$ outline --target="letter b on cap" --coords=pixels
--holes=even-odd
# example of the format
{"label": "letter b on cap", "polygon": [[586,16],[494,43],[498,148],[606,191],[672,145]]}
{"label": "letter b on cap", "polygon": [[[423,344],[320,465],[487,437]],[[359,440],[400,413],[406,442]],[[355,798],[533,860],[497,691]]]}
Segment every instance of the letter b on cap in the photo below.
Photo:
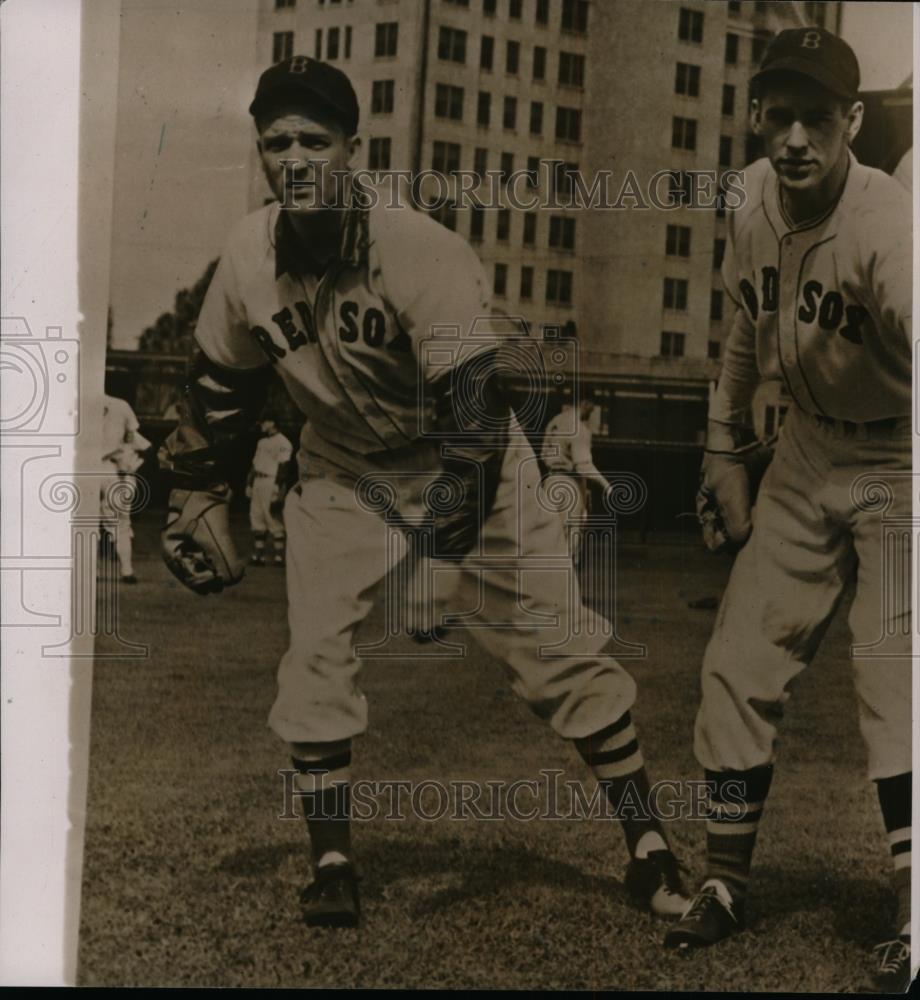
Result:
{"label": "letter b on cap", "polygon": [[310,58],[303,56],[297,56],[292,59],[288,72],[300,74],[306,73],[310,62]]}

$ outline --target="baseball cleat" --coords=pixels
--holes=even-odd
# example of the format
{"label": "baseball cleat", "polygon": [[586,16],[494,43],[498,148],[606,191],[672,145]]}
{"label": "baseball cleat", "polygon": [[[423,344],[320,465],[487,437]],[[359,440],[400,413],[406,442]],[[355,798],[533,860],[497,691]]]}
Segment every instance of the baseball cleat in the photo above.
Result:
{"label": "baseball cleat", "polygon": [[679,921],[665,934],[664,943],[665,948],[685,950],[712,945],[744,927],[744,911],[743,902],[734,900],[726,890],[714,885],[707,885],[691,899]]}
{"label": "baseball cleat", "polygon": [[664,849],[650,852],[645,858],[632,858],[626,870],[624,885],[635,904],[659,916],[677,918],[684,912],[688,903],[688,896],[681,877],[679,862],[671,851]]}
{"label": "baseball cleat", "polygon": [[323,927],[354,927],[358,924],[360,908],[357,877],[352,865],[348,862],[321,866],[316,870],[315,879],[301,894],[304,921],[308,926]]}
{"label": "baseball cleat", "polygon": [[128,574],[121,577],[122,583],[132,585],[138,582],[136,575],[132,574]]}
{"label": "baseball cleat", "polygon": [[901,936],[877,945],[873,950],[877,964],[869,982],[860,987],[859,992],[871,994],[907,993],[910,983],[910,942],[908,936]]}

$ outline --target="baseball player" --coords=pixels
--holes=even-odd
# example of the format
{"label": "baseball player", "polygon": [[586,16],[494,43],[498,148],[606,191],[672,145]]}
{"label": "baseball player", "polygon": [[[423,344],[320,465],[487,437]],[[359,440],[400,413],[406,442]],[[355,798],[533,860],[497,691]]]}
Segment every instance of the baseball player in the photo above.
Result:
{"label": "baseball player", "polygon": [[[269,380],[276,370],[308,419],[300,444],[304,473],[285,499],[290,645],[281,662],[270,726],[290,748],[312,847],[315,879],[303,895],[304,918],[309,925],[355,925],[360,913],[350,832],[350,769],[353,739],[367,728],[367,703],[358,686],[353,639],[392,563],[380,496],[387,495],[404,525],[429,524],[436,557],[464,568],[456,599],[477,610],[477,624],[502,624],[475,630],[483,646],[506,664],[514,689],[563,737],[571,739],[612,800],[648,792],[648,782],[631,717],[635,683],[617,662],[598,656],[602,640],[576,655],[541,655],[541,648],[567,636],[573,617],[593,614],[569,599],[565,573],[516,570],[516,560],[567,554],[560,515],[533,502],[540,479],[534,454],[508,408],[493,360],[501,341],[469,333],[489,312],[487,281],[476,255],[465,241],[423,213],[389,206],[387,197],[370,206],[352,176],[359,148],[357,99],[348,77],[330,65],[298,55],[263,72],[252,104],[262,165],[277,201],[247,217],[233,232],[207,294],[196,329],[200,351],[187,387],[189,415],[161,451],[173,485],[163,543],[166,562],[180,581],[202,594],[236,583],[242,571],[227,529],[226,461],[260,410]],[[630,855],[626,884],[634,898],[657,913],[676,914],[684,905],[678,868],[658,819],[644,810],[623,810],[621,822]],[[434,325],[459,332],[436,352],[425,348]],[[502,567],[476,571],[466,560],[498,555]],[[473,411],[463,406],[471,380],[479,386]],[[534,615],[558,621],[559,627],[536,628]],[[419,378],[430,406],[418,407]],[[593,621],[581,633],[600,636]]]}
{"label": "baseball player", "polygon": [[116,554],[122,583],[137,584],[132,561],[132,546],[133,532],[129,513],[125,505],[114,505],[110,502],[112,488],[131,476],[141,463],[137,455],[151,444],[139,434],[139,423],[130,405],[122,399],[105,393],[103,401],[102,448],[101,465],[105,474],[100,483],[100,513],[105,525],[114,527],[114,531],[107,529],[113,535]]}
{"label": "baseball player", "polygon": [[275,565],[284,566],[285,531],[283,523],[274,515],[273,508],[285,482],[287,470],[293,451],[290,441],[279,430],[273,418],[267,417],[260,425],[262,436],[258,441],[248,477],[247,492],[250,497],[249,519],[253,537],[253,550],[250,560],[251,565],[265,565],[266,538],[272,538]]}
{"label": "baseball player", "polygon": [[[575,435],[566,434],[565,429],[572,426],[574,405],[570,403],[564,405],[561,412],[548,423],[541,448],[541,457],[546,467],[549,479],[554,476],[563,476],[572,481],[577,489],[577,503],[568,516],[568,523],[573,526],[583,522],[587,517],[587,488],[590,481],[606,492],[610,484],[594,464],[592,454],[592,432],[589,423],[596,407],[590,399],[582,399],[578,406],[578,416]],[[581,553],[578,545],[572,555],[577,566]],[[546,484],[551,488],[551,481]]]}
{"label": "baseball player", "polygon": [[[911,659],[909,564],[895,565],[883,551],[883,519],[911,516],[911,206],[903,188],[885,173],[859,165],[848,147],[860,128],[859,66],[849,45],[824,29],[800,28],[782,31],[770,44],[753,85],[752,128],[764,141],[767,156],[745,170],[746,203],[731,215],[722,281],[737,308],[712,404],[702,474],[701,509],[709,544],[740,547],[702,665],[702,699],[695,730],[695,753],[711,784],[706,881],[664,941],[670,948],[710,945],[743,927],[745,899],[757,829],[771,781],[777,728],[792,680],[812,659],[849,581],[856,583],[849,619],[854,641],[853,670],[870,777],[875,783],[893,862],[898,909],[893,935],[879,946],[874,989],[903,992],[908,984],[911,791]],[[792,404],[751,514],[746,462],[750,452],[749,407],[755,387],[764,379],[784,379]]]}

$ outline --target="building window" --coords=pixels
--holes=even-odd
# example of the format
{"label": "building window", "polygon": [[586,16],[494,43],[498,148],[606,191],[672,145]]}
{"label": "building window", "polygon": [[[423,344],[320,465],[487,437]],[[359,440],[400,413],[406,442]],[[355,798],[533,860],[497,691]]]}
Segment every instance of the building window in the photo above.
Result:
{"label": "building window", "polygon": [[375,57],[379,58],[386,57],[395,57],[397,53],[398,33],[398,22],[377,23],[375,30]]}
{"label": "building window", "polygon": [[703,13],[698,11],[685,8],[681,8],[679,14],[679,25],[678,36],[680,40],[701,43],[703,38]]}
{"label": "building window", "polygon": [[450,61],[462,64],[466,63],[466,50],[467,32],[442,25],[439,29],[438,46],[438,59],[445,61]]}
{"label": "building window", "polygon": [[808,23],[813,24],[818,27],[826,27],[827,3],[818,1],[813,3],[810,0],[804,4],[805,10],[805,17]]}
{"label": "building window", "polygon": [[497,0],[483,0],[483,13],[488,16],[495,16],[496,12],[496,4]]}
{"label": "building window", "polygon": [[562,6],[561,27],[563,31],[582,33],[587,32],[588,10],[588,0],[563,0]]}
{"label": "building window", "polygon": [[503,263],[495,263],[494,268],[494,274],[493,291],[496,296],[505,297],[507,286],[507,266]]}
{"label": "building window", "polygon": [[473,206],[471,210],[470,233],[470,239],[478,242],[483,240],[484,232],[485,210],[479,206]]}
{"label": "building window", "polygon": [[429,211],[431,217],[450,230],[456,231],[457,225],[457,215],[456,206],[452,204],[443,204]]}
{"label": "building window", "polygon": [[723,317],[723,294],[722,290],[716,289],[712,289],[711,294],[710,319],[716,321],[721,321]]}
{"label": "building window", "polygon": [[477,125],[484,127],[488,127],[490,123],[491,95],[487,92],[480,91],[478,95],[477,112]]}
{"label": "building window", "polygon": [[751,43],[752,61],[755,65],[759,65],[772,35],[759,32],[754,35]]}
{"label": "building window", "polygon": [[327,34],[327,60],[332,61],[337,60],[339,53],[339,30],[336,26],[328,29]]}
{"label": "building window", "polygon": [[519,20],[522,16],[522,0],[509,0],[509,9],[508,13],[509,19]]}
{"label": "building window", "polygon": [[561,51],[559,55],[559,61],[558,84],[582,88],[584,84],[584,73],[585,59],[583,55]]}
{"label": "building window", "polygon": [[275,0],[275,9],[277,10],[287,8],[294,8],[297,0]]}
{"label": "building window", "polygon": [[370,138],[369,145],[368,168],[372,170],[386,170],[390,169],[391,156],[391,138]]}
{"label": "building window", "polygon": [[575,250],[575,218],[567,216],[550,215],[549,244],[550,248],[568,250]]}
{"label": "building window", "polygon": [[532,189],[537,189],[539,180],[540,161],[539,157],[533,156],[527,157],[527,176],[528,186]]}
{"label": "building window", "polygon": [[494,47],[494,37],[483,35],[481,40],[480,59],[480,69],[490,71],[493,69]]}
{"label": "building window", "polygon": [[530,107],[530,133],[533,135],[539,135],[542,133],[543,121],[543,103],[532,101]]}
{"label": "building window", "polygon": [[707,344],[707,357],[712,360],[718,360],[721,355],[721,341],[717,340],[709,340]]}
{"label": "building window", "polygon": [[352,27],[346,25],[344,37],[344,57],[347,61],[351,57],[352,37]]}
{"label": "building window", "polygon": [[547,50],[544,47],[536,46],[533,51],[533,70],[532,77],[534,81],[542,81],[545,79],[546,59]]}
{"label": "building window", "polygon": [[445,174],[458,171],[460,167],[461,148],[459,144],[450,142],[434,141],[433,146],[432,169]]}
{"label": "building window", "polygon": [[717,270],[721,269],[725,251],[726,243],[725,239],[721,238],[715,238],[713,246],[713,268]]}
{"label": "building window", "polygon": [[663,331],[661,335],[660,352],[661,356],[670,357],[684,357],[685,334],[679,332]]}
{"label": "building window", "polygon": [[547,25],[549,20],[549,0],[536,0],[535,19],[535,23],[539,25]]}
{"label": "building window", "polygon": [[696,146],[696,139],[697,123],[695,119],[689,119],[675,116],[672,120],[672,147],[678,149],[695,150]]}
{"label": "building window", "polygon": [[728,84],[724,84],[722,91],[722,115],[730,117],[734,116],[735,100],[735,86]]}
{"label": "building window", "polygon": [[319,27],[315,32],[314,58],[318,60],[322,59],[322,52],[323,30]]}
{"label": "building window", "polygon": [[509,152],[502,152],[500,158],[500,179],[503,184],[507,184],[514,170],[514,160],[513,153]]}
{"label": "building window", "polygon": [[372,114],[385,114],[392,113],[394,109],[394,80],[378,80],[372,82],[372,93],[371,110]]}
{"label": "building window", "polygon": [[536,240],[536,233],[537,217],[534,212],[529,212],[524,215],[523,232],[523,237],[522,241],[524,246],[534,247]]}
{"label": "building window", "polygon": [[663,305],[665,309],[674,310],[686,310],[687,304],[688,283],[685,279],[667,278],[664,279],[663,292]]}
{"label": "building window", "polygon": [[480,179],[484,179],[487,170],[488,152],[486,148],[478,147],[474,151],[474,171]]}
{"label": "building window", "polygon": [[534,269],[530,266],[522,266],[521,270],[520,285],[520,299],[524,300],[528,300],[532,299],[533,293],[533,285]]}
{"label": "building window", "polygon": [[511,209],[503,208],[498,210],[497,217],[497,224],[496,237],[498,241],[505,242],[509,241],[511,220]]}
{"label": "building window", "polygon": [[503,128],[507,130],[514,130],[516,127],[517,99],[512,96],[505,96],[503,102]]}
{"label": "building window", "polygon": [[700,73],[700,67],[678,62],[676,68],[675,93],[682,95],[694,97],[699,96]]}
{"label": "building window", "polygon": [[732,162],[732,136],[721,136],[719,143],[719,166],[730,167]]}
{"label": "building window", "polygon": [[460,6],[465,8],[469,8],[469,0],[445,0],[445,2],[456,6]]}
{"label": "building window", "polygon": [[283,61],[292,57],[293,53],[294,33],[290,31],[273,33],[272,48],[272,59],[274,63]]}
{"label": "building window", "polygon": [[577,109],[558,106],[556,110],[556,122],[555,135],[556,139],[561,141],[580,142],[581,111]]}
{"label": "building window", "polygon": [[436,85],[435,104],[435,116],[457,120],[462,120],[463,112],[463,102],[464,92],[463,88],[440,83]]}
{"label": "building window", "polygon": [[546,292],[546,304],[572,305],[572,272],[564,270],[549,269],[547,273]]}
{"label": "building window", "polygon": [[737,63],[739,46],[739,36],[731,33],[726,34],[725,49],[725,60],[726,64],[733,65]]}
{"label": "building window", "polygon": [[741,13],[741,4],[740,0],[729,0],[728,5],[727,3],[729,15],[736,16]]}
{"label": "building window", "polygon": [[516,75],[519,71],[520,44],[516,41],[510,40],[506,44],[506,73]]}
{"label": "building window", "polygon": [[690,257],[691,230],[690,227],[675,225],[668,225],[666,233],[666,254],[671,256]]}

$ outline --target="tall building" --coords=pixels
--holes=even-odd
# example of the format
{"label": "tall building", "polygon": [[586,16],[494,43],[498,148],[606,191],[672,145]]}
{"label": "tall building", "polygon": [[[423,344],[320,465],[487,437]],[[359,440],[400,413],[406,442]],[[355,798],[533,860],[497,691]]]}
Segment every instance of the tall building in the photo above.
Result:
{"label": "tall building", "polygon": [[[783,27],[813,22],[839,29],[840,3],[590,0],[263,0],[258,29],[258,61],[265,65],[299,53],[338,64],[353,80],[361,108],[362,166],[380,170],[474,171],[484,179],[477,191],[487,205],[495,192],[503,209],[442,206],[434,215],[474,244],[493,282],[493,307],[525,318],[534,330],[553,326],[578,336],[586,359],[615,371],[628,357],[683,359],[677,367],[708,372],[719,355],[730,312],[723,302],[718,270],[726,225],[717,208],[680,204],[672,210],[638,207],[626,196],[621,209],[570,205],[576,170],[589,197],[598,179],[606,185],[606,204],[614,204],[629,171],[643,194],[657,175],[659,195],[679,201],[693,172],[740,168],[757,153],[747,131],[748,81],[771,34]],[[508,192],[505,180],[515,171],[529,171]],[[255,181],[252,200],[259,205],[268,193]]]}

